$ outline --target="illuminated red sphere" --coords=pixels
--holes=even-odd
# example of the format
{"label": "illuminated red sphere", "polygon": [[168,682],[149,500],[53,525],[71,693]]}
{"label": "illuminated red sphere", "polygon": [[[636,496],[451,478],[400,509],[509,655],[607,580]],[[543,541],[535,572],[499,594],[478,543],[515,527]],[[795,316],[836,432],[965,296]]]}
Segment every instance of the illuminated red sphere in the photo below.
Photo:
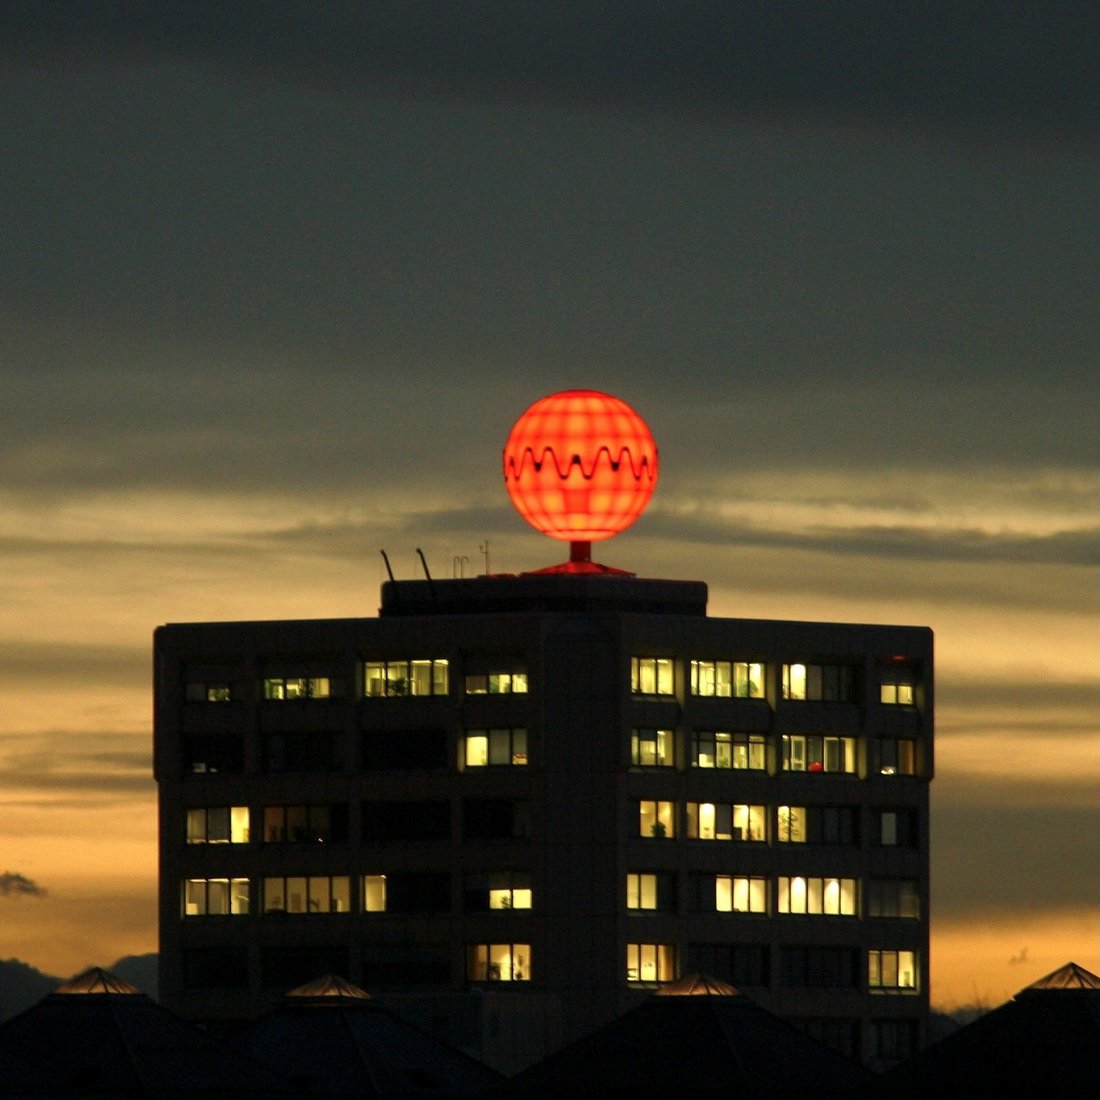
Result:
{"label": "illuminated red sphere", "polygon": [[658,451],[647,424],[627,403],[613,396],[592,390],[570,390],[547,396],[534,403],[515,423],[504,447],[503,462],[506,487],[515,508],[534,528],[556,539],[580,543],[605,540],[630,527],[643,511],[653,492],[658,476]]}

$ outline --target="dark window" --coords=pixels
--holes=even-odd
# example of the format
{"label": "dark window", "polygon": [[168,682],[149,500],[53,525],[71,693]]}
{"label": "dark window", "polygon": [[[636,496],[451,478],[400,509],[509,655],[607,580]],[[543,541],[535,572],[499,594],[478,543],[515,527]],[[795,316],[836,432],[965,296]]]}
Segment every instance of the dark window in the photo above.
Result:
{"label": "dark window", "polygon": [[834,1051],[856,1061],[859,1056],[858,1045],[859,1021],[851,1019],[804,1019],[792,1018],[790,1022]]}
{"label": "dark window", "polygon": [[345,803],[331,804],[267,806],[263,810],[263,841],[270,844],[287,843],[346,843],[348,839],[348,808]]}
{"label": "dark window", "polygon": [[870,1033],[871,1047],[869,1054],[871,1062],[884,1066],[907,1060],[916,1052],[917,1026],[916,1021],[909,1019],[889,1019],[885,1020],[872,1020]]}
{"label": "dark window", "polygon": [[312,772],[332,770],[336,765],[334,750],[335,735],[329,731],[291,732],[269,733],[264,736],[263,747],[264,770],[274,773],[301,772]]}
{"label": "dark window", "polygon": [[448,761],[446,731],[441,729],[416,729],[410,730],[365,731],[361,738],[362,769],[367,770],[390,770],[445,769]]}
{"label": "dark window", "polygon": [[859,953],[855,948],[786,946],[779,948],[780,984],[789,987],[830,988],[857,988],[859,983]]}
{"label": "dark window", "polygon": [[318,944],[305,946],[267,947],[262,949],[261,960],[262,978],[264,987],[271,990],[286,992],[326,974],[345,975],[349,973],[349,952],[344,946]]}
{"label": "dark window", "polygon": [[466,799],[463,804],[463,835],[465,839],[504,839],[525,837],[529,835],[529,818],[527,802],[504,799]]}
{"label": "dark window", "polygon": [[445,947],[428,945],[387,944],[383,945],[363,945],[363,984],[369,988],[393,986],[402,987],[417,985],[445,985],[450,979],[450,965],[448,952]]}
{"label": "dark window", "polygon": [[918,832],[917,827],[918,821],[917,812],[913,807],[875,810],[875,843],[880,846],[910,848],[917,848]]}
{"label": "dark window", "polygon": [[872,917],[920,919],[920,895],[918,883],[914,880],[906,879],[870,879],[866,885],[866,916]]}
{"label": "dark window", "polygon": [[723,944],[689,944],[687,948],[687,965],[683,968],[686,973],[696,972],[712,975],[735,986],[765,986],[769,984],[769,959],[767,946],[754,944]]}
{"label": "dark window", "polygon": [[386,913],[446,913],[450,907],[450,875],[445,872],[410,872],[386,875]]}
{"label": "dark window", "polygon": [[190,990],[205,989],[242,989],[247,987],[248,981],[247,948],[221,946],[217,947],[198,947],[184,948],[182,954],[184,988]]}
{"label": "dark window", "polygon": [[221,773],[240,774],[244,769],[244,743],[241,737],[230,735],[194,735],[184,738],[184,773],[199,774]]}
{"label": "dark window", "polygon": [[381,802],[371,801],[362,803],[362,830],[364,843],[395,841],[419,841],[448,839],[450,835],[450,804],[442,799],[408,802]]}

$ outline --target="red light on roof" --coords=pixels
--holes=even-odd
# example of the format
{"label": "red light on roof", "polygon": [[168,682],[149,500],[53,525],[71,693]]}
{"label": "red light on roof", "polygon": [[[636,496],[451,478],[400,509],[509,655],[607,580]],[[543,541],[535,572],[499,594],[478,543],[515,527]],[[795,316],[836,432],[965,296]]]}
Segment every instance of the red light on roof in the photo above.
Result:
{"label": "red light on roof", "polygon": [[647,505],[658,476],[658,451],[646,423],[631,407],[617,397],[590,390],[571,390],[545,397],[534,403],[515,423],[504,447],[503,460],[505,483],[513,505],[532,526],[553,538],[582,544],[607,539],[631,526]]}

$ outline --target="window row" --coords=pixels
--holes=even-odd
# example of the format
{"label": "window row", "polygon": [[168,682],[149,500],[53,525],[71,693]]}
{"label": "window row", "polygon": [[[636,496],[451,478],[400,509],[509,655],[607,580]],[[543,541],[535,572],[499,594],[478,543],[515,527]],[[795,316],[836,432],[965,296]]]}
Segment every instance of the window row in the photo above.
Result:
{"label": "window row", "polygon": [[[760,804],[689,802],[684,805],[683,836],[692,840],[767,842],[769,822],[774,843],[842,846],[860,845],[860,808],[855,806],[801,805],[770,807]],[[249,844],[253,839],[251,823],[257,821],[259,841],[266,845],[348,844],[350,838],[349,805],[345,803],[271,805],[253,809],[247,806],[204,806],[184,810],[184,835],[187,844]],[[361,839],[365,843],[418,840],[448,840],[451,835],[451,806],[446,800],[361,803]],[[506,839],[527,836],[529,829],[529,806],[525,800],[469,799],[462,802],[462,837],[469,840]],[[915,848],[918,842],[918,817],[915,808],[873,809],[870,841],[875,847]],[[640,799],[637,805],[637,836],[656,839],[675,838],[681,825],[676,802]]]}
{"label": "window row", "polygon": [[[688,689],[691,695],[700,697],[762,699],[767,698],[766,681],[768,665],[764,662],[692,659],[688,664]],[[784,663],[778,666],[778,695],[782,700],[851,702],[856,698],[854,666],[842,664]],[[631,690],[634,695],[675,696],[677,660],[671,656],[641,657],[631,658]],[[891,670],[879,683],[880,703],[894,705],[913,705],[915,701],[915,670]]]}
{"label": "window row", "polygon": [[[837,947],[791,947],[779,946],[779,986],[798,988],[861,988],[860,949]],[[686,972],[707,973],[737,985],[768,985],[769,953],[766,945],[690,944],[685,951]],[[916,993],[919,987],[918,953],[910,950],[872,949],[867,951],[863,971],[868,991],[882,993]],[[678,952],[675,944],[649,943],[629,943],[627,947],[626,977],[628,982],[659,983],[674,981],[679,977]]]}
{"label": "window row", "polygon": [[[774,821],[772,839],[777,843],[855,846],[859,844],[859,806],[777,806],[773,814],[766,805],[707,802],[685,802],[683,817],[683,835],[686,839],[765,843],[768,839],[768,822]],[[872,844],[884,847],[916,847],[918,815],[914,809],[872,810]],[[677,802],[662,800],[638,800],[638,836],[643,838],[668,839],[677,837],[680,818]]]}
{"label": "window row", "polygon": [[[450,685],[450,662],[444,658],[417,658],[364,662],[361,694],[370,698],[449,695]],[[691,659],[688,665],[688,692],[699,698],[766,699],[766,662]],[[851,702],[856,698],[854,667],[842,664],[785,663],[778,666],[777,691],[782,700]],[[269,701],[325,699],[342,695],[345,681],[333,676],[286,675],[262,678],[262,698]],[[630,678],[631,693],[638,695],[675,696],[677,659],[670,657],[638,657],[631,657]],[[466,695],[528,693],[528,674],[520,666],[466,672],[462,684]],[[231,681],[188,678],[183,686],[185,701],[217,703],[233,701],[235,687]],[[915,674],[892,671],[879,683],[879,700],[882,704],[912,706],[915,702]]]}
{"label": "window row", "polygon": [[[770,880],[765,876],[693,873],[689,877],[692,909],[697,912],[859,917],[861,884],[859,879],[842,877],[783,875]],[[863,917],[919,919],[921,909],[919,883],[911,879],[869,879],[862,887]],[[676,875],[670,872],[630,872],[626,878],[626,906],[629,911],[672,911],[677,908]]]}
{"label": "window row", "polygon": [[[368,914],[444,914],[451,910],[451,874],[445,871],[406,872],[369,873],[358,876],[358,900],[351,895],[357,879],[347,875],[280,875],[261,878],[260,913],[321,914],[360,912]],[[860,880],[842,877],[782,875],[772,881],[763,876],[693,873],[691,877],[694,909],[699,912],[858,917]],[[467,913],[532,910],[534,906],[532,875],[526,870],[468,872],[463,881],[462,908]],[[184,917],[247,916],[253,911],[252,881],[245,877],[202,877],[183,880],[182,903]],[[870,879],[864,889],[864,916],[920,919],[919,886],[914,879]],[[635,912],[675,910],[675,876],[669,872],[629,872],[626,877],[626,909]]]}
{"label": "window row", "polygon": [[[438,658],[366,661],[363,667],[362,694],[367,697],[446,696],[450,689],[449,661]],[[334,676],[284,675],[264,677],[261,681],[261,697],[267,701],[288,701],[335,698],[344,694],[346,680]],[[528,690],[527,673],[522,667],[493,668],[482,664],[482,671],[468,671],[463,680],[463,690],[468,695],[526,694]],[[222,703],[233,701],[235,684],[227,680],[188,678],[184,685],[184,699],[188,702]]]}
{"label": "window row", "polygon": [[[633,942],[626,945],[622,976],[627,983],[652,984],[674,981],[683,973],[704,972],[738,987],[770,987],[793,988],[846,989],[884,994],[916,994],[921,984],[919,952],[905,949],[822,946],[771,946],[760,944],[700,943],[677,944]],[[363,945],[363,969],[372,987],[444,985],[450,980],[450,956],[444,944],[397,944]],[[264,988],[284,991],[324,973],[349,973],[350,956],[346,946],[316,944],[297,946],[266,946],[261,949],[261,975]],[[248,983],[247,952],[243,947],[186,947],[183,952],[184,987],[188,989],[244,989]],[[528,981],[539,976],[533,969],[533,952],[530,943],[489,942],[464,945],[464,971],[469,982]],[[911,1020],[890,1021],[891,1026],[911,1027]]]}
{"label": "window row", "polygon": [[[360,738],[360,770],[447,770],[451,761],[446,729],[363,731]],[[345,771],[343,738],[330,730],[265,732],[260,738],[260,769],[269,774]],[[782,734],[779,745],[779,766],[783,772],[838,775],[859,774],[859,742],[857,738],[825,735]],[[693,730],[688,748],[691,768],[767,772],[770,738],[761,734]],[[532,763],[527,728],[518,727],[468,729],[461,732],[457,757],[459,770],[483,767],[526,767]],[[239,734],[188,735],[182,744],[185,774],[243,774],[245,767],[245,741]],[[881,776],[913,776],[918,774],[918,745],[915,739],[874,738],[869,741],[868,771]],[[630,764],[636,768],[676,768],[676,732],[666,729],[635,729],[630,736]]]}

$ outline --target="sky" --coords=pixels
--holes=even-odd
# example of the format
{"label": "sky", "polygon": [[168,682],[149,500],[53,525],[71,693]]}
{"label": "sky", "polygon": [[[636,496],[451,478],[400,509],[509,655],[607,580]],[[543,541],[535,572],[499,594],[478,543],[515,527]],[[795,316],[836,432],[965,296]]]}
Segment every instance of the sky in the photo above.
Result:
{"label": "sky", "polygon": [[0,25],[0,954],[60,975],[155,948],[156,792],[151,776],[150,636],[165,621],[375,615],[385,548],[399,577],[416,576],[418,546],[436,576],[538,568],[561,559],[560,547],[528,529],[506,500],[499,457],[511,424],[537,397],[569,387],[606,389],[645,416],[661,450],[661,481],[646,515],[596,557],[640,575],[707,580],[711,615],[928,625],[936,631],[937,774],[932,787],[932,1004],[995,1004],[1070,959],[1100,972],[1098,686],[1100,357],[1100,12],[1090,4],[844,2],[420,3],[42,3],[8,0]]}

